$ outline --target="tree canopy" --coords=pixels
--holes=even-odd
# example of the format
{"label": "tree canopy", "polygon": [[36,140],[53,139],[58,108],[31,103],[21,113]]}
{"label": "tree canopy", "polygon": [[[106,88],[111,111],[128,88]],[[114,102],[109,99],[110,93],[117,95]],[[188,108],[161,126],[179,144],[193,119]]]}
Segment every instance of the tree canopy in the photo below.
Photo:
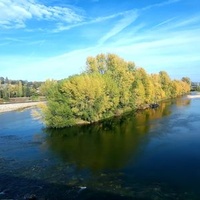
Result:
{"label": "tree canopy", "polygon": [[159,72],[159,74],[149,74],[142,68],[137,68],[133,62],[128,62],[114,54],[100,54],[95,57],[88,57],[86,64],[86,70],[81,74],[72,76],[61,81],[56,82],[47,81],[43,87],[47,98],[47,105],[42,109],[45,123],[49,127],[56,128],[60,128],[81,123],[90,123],[105,119],[129,111],[142,107],[144,104],[148,104],[169,98],[173,98],[184,94],[190,91],[190,78],[185,77],[181,80],[171,80],[167,72],[163,71]]}

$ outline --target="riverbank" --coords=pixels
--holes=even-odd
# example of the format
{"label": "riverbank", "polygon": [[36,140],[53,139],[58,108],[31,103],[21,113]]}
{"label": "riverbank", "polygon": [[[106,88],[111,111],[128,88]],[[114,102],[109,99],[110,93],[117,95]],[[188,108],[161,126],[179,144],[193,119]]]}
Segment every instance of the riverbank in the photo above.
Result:
{"label": "riverbank", "polygon": [[4,104],[0,104],[0,113],[13,111],[27,108],[31,108],[36,106],[40,104],[42,102],[29,102],[27,103],[18,103]]}
{"label": "riverbank", "polygon": [[191,98],[189,99],[194,98],[200,98],[200,94],[195,94],[197,95],[187,95],[187,98]]}

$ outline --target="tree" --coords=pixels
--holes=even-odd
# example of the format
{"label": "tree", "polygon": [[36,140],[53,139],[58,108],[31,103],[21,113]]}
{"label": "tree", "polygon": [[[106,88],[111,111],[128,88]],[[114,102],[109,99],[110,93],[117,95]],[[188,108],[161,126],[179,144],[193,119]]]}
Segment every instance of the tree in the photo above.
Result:
{"label": "tree", "polygon": [[148,75],[146,71],[143,68],[139,68],[136,70],[135,77],[136,82],[140,82],[141,80],[141,83],[137,84],[138,86],[142,83],[145,91],[144,102],[145,103],[149,103],[155,101],[155,95],[154,88],[151,77]]}
{"label": "tree", "polygon": [[9,84],[9,80],[8,77],[6,77],[5,82],[5,84]]}
{"label": "tree", "polygon": [[157,102],[161,100],[166,98],[165,92],[163,90],[161,84],[160,75],[158,74],[151,74],[151,80],[153,84],[155,96],[154,98],[154,102]]}
{"label": "tree", "polygon": [[136,82],[135,80],[133,92],[135,95],[135,105],[137,108],[141,108],[139,107],[142,106],[145,102],[145,89],[143,84],[141,80],[138,79]]}
{"label": "tree", "polygon": [[18,82],[17,93],[17,97],[22,97],[23,95],[23,91],[22,82],[20,81]]}
{"label": "tree", "polygon": [[4,84],[5,80],[4,77],[0,77],[0,80],[1,84]]}
{"label": "tree", "polygon": [[39,88],[40,94],[44,96],[51,96],[52,91],[54,88],[54,87],[57,83],[58,82],[52,79],[48,79],[42,84],[41,85]]}
{"label": "tree", "polygon": [[0,97],[1,99],[2,97],[2,83],[1,82],[2,82],[0,77]]}
{"label": "tree", "polygon": [[171,96],[171,90],[170,86],[171,80],[168,74],[166,73],[168,72],[162,71],[159,72],[161,87],[162,89],[165,93],[166,98],[170,98]]}
{"label": "tree", "polygon": [[191,81],[189,77],[184,77],[181,79],[184,83],[185,81],[190,87],[191,85]]}
{"label": "tree", "polygon": [[81,123],[90,123],[105,119],[116,115],[142,107],[144,104],[148,104],[156,102],[166,98],[172,98],[185,93],[189,91],[189,85],[185,78],[184,81],[171,80],[169,76],[166,72],[162,71],[158,74],[149,75],[143,68],[136,68],[134,62],[128,62],[114,54],[100,54],[95,57],[88,57],[86,64],[86,71],[79,75],[75,75],[58,82],[54,81],[48,80],[40,87],[40,92],[46,96],[47,100],[47,106],[43,106],[43,116],[47,126],[55,128],[61,128],[66,126],[70,126]]}

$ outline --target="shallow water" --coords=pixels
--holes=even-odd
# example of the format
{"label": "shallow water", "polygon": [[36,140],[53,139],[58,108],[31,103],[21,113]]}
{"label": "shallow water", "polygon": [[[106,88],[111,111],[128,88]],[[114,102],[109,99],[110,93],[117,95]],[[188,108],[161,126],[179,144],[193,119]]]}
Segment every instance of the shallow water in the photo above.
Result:
{"label": "shallow water", "polygon": [[0,199],[29,199],[33,194],[39,199],[150,199],[154,200],[161,199],[199,199],[200,171],[200,100],[195,98],[190,99],[184,98],[180,98],[172,101],[163,102],[157,110],[148,110],[135,114],[131,114],[93,125],[88,126],[74,127],[58,130],[47,130],[40,121],[32,118],[30,109],[22,112],[12,112],[0,114]]}

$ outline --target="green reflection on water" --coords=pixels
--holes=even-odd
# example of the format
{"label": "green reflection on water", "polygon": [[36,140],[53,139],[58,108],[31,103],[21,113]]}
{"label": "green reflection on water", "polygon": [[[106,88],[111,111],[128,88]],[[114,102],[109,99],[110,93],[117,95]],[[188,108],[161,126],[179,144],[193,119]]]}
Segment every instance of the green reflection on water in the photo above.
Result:
{"label": "green reflection on water", "polygon": [[90,169],[91,171],[106,170],[116,170],[122,168],[127,165],[130,160],[136,159],[140,152],[142,148],[141,147],[147,143],[148,139],[148,133],[151,126],[151,120],[155,120],[170,114],[169,106],[170,102],[161,104],[159,108],[155,110],[151,109],[139,112],[135,114],[132,113],[122,117],[112,119],[96,124],[84,126],[80,126],[72,127],[64,129],[50,129],[46,130],[48,134],[47,141],[48,146],[54,153],[60,157],[65,161],[69,163],[75,164],[78,169]]}

